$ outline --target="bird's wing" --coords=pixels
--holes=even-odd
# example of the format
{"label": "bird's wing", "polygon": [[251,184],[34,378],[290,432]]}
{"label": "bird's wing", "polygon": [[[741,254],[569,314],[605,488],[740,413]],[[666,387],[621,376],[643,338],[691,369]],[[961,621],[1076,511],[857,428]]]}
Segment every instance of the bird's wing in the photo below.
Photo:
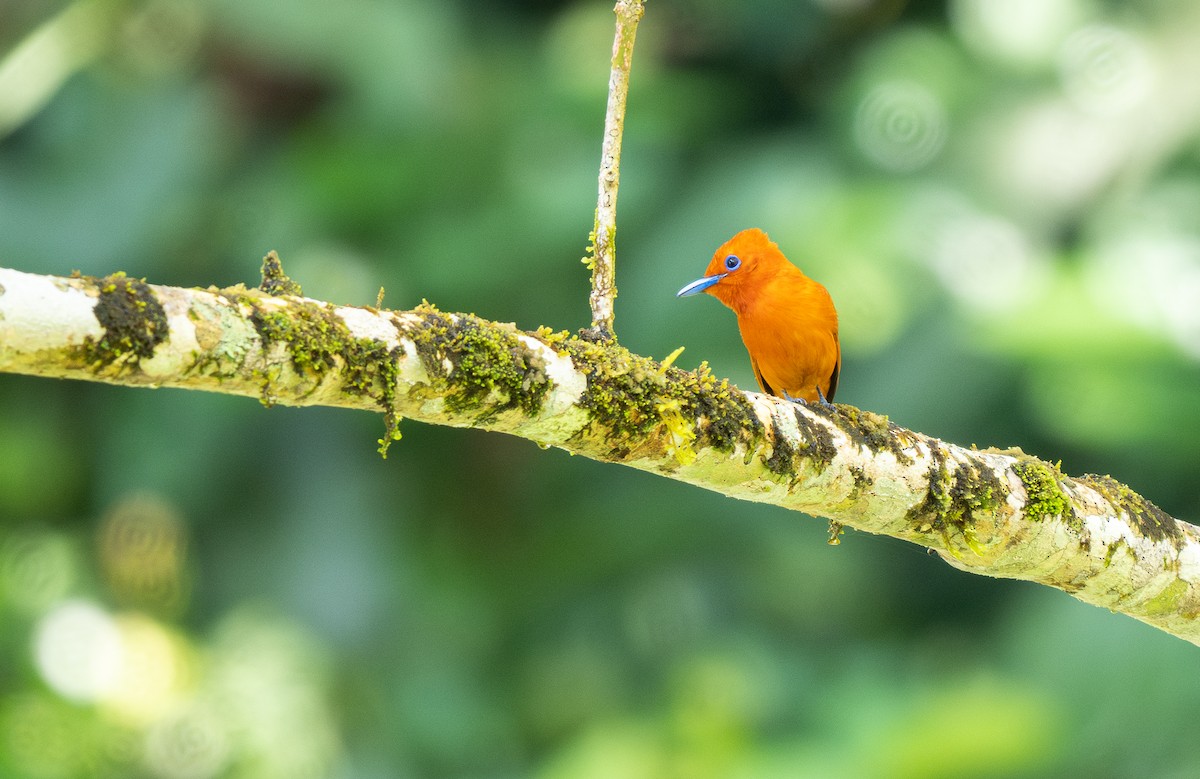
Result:
{"label": "bird's wing", "polygon": [[832,403],[838,384],[841,366],[841,354],[837,331],[835,330],[833,334],[835,348],[837,352],[837,359],[830,378],[829,389],[826,395],[826,400]]}
{"label": "bird's wing", "polygon": [[757,360],[752,356],[751,357],[752,368],[757,382],[763,392],[770,395],[778,395],[775,391],[766,381],[760,369],[759,368]]}

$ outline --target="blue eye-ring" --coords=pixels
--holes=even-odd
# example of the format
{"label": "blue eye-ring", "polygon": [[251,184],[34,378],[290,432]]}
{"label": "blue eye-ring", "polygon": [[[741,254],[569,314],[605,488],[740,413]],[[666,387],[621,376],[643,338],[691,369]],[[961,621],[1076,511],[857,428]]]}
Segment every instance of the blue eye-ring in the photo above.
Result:
{"label": "blue eye-ring", "polygon": [[741,265],[741,261],[739,257],[731,254],[725,258],[725,266],[728,271],[733,271],[738,269]]}

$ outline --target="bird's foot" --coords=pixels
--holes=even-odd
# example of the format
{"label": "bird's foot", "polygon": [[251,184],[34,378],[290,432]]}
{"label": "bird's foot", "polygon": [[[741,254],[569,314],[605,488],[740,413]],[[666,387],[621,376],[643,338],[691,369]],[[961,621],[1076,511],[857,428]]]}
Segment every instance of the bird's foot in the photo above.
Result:
{"label": "bird's foot", "polygon": [[[836,410],[834,404],[827,399],[819,387],[816,388],[820,405],[826,409],[832,411]],[[793,397],[785,390],[783,394],[783,398],[791,402],[807,406],[808,402],[802,398]]]}

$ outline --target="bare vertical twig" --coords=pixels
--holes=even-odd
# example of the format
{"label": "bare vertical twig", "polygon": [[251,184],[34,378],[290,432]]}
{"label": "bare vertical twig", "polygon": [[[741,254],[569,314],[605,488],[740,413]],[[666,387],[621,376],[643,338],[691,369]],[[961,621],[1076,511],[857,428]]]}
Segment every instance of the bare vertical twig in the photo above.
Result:
{"label": "bare vertical twig", "polygon": [[102,0],[78,0],[39,26],[0,58],[0,93],[4,98],[0,103],[0,139],[4,138],[39,112],[72,76],[102,54],[113,41],[113,34],[122,20],[124,6]]}
{"label": "bare vertical twig", "polygon": [[592,312],[592,330],[598,337],[611,338],[614,332],[616,203],[619,183],[620,152],[633,51],[637,27],[644,13],[644,0],[618,0],[614,8],[616,23],[599,179],[599,188],[592,242],[586,262],[592,270],[592,288],[589,299]]}

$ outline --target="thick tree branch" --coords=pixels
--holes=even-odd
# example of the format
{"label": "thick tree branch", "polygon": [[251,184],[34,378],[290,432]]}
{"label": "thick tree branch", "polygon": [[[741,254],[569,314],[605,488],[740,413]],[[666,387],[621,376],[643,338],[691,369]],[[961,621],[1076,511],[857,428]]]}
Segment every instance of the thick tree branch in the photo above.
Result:
{"label": "thick tree branch", "polygon": [[402,312],[340,306],[243,287],[201,290],[156,286],[122,276],[57,278],[0,269],[0,371],[138,386],[168,386],[253,396],[268,404],[325,405],[383,411],[392,428],[400,415],[431,423],[505,432],[600,460],[639,468],[735,497],[772,504],[927,546],[960,570],[1034,581],[1064,590],[1081,600],[1135,617],[1200,645],[1200,528],[1175,519],[1109,477],[1065,478],[1055,467],[1017,451],[968,450],[898,427],[876,415],[843,405],[831,411],[741,391],[703,371],[685,372],[631,353],[614,342],[595,342],[545,330],[530,332],[425,305]]}

